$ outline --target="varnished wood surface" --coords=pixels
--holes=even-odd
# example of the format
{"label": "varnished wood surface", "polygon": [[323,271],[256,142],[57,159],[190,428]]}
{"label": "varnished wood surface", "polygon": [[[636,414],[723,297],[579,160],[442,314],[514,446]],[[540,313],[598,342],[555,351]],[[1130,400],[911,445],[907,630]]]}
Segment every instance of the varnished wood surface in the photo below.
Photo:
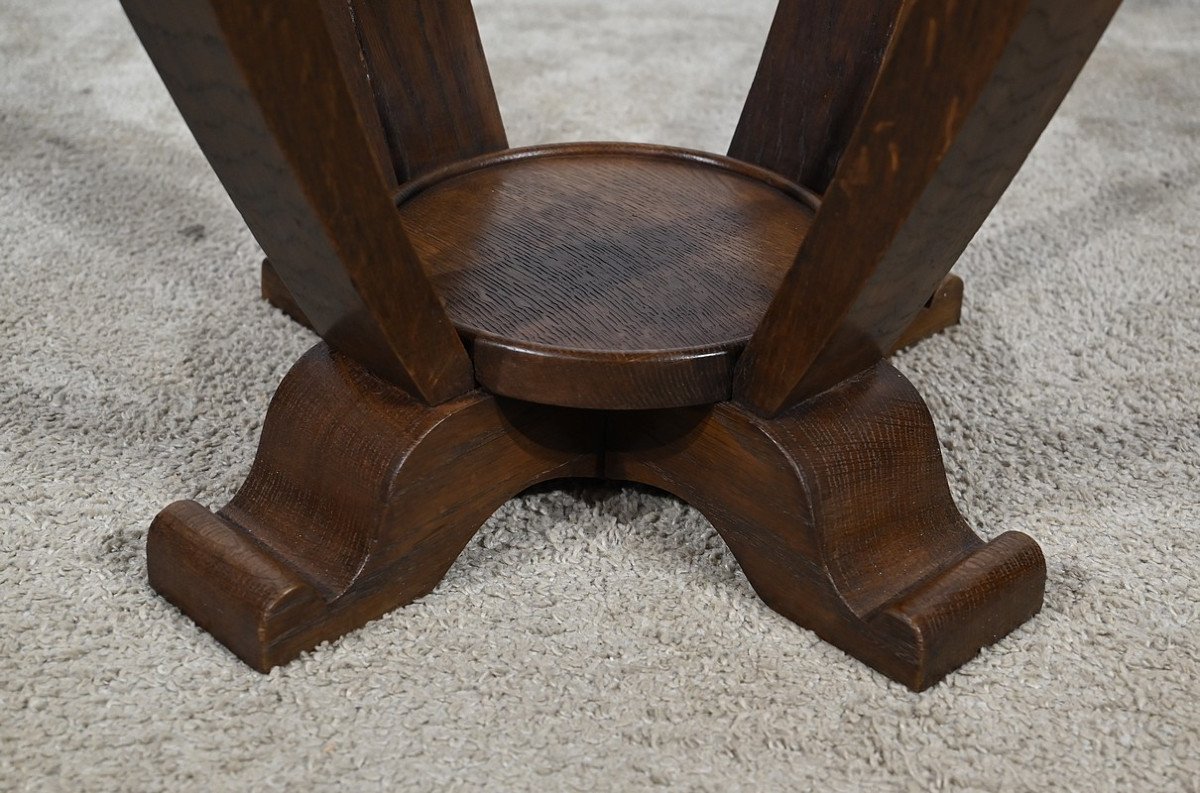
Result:
{"label": "varnished wood surface", "polygon": [[261,267],[261,296],[270,304],[284,313],[297,323],[312,330],[313,326],[281,280],[268,258],[264,260]]}
{"label": "varnished wood surface", "polygon": [[398,184],[445,165],[509,147],[470,0],[341,0],[356,32],[363,71],[374,95]]}
{"label": "varnished wood surface", "polygon": [[207,158],[303,313],[324,338],[386,378],[428,402],[443,402],[473,387],[470,361],[405,236],[341,68],[319,0],[123,0],[126,12]]}
{"label": "varnished wood surface", "polygon": [[918,314],[914,320],[893,346],[892,353],[911,347],[926,339],[960,323],[964,293],[964,282],[956,275],[951,274],[946,277]]}
{"label": "varnished wood surface", "polygon": [[399,184],[396,167],[389,145],[375,92],[365,60],[359,36],[358,24],[349,0],[319,0],[342,74],[360,123],[360,127],[373,161],[387,190],[393,193]]}
{"label": "varnished wood surface", "polygon": [[708,403],[728,398],[733,360],[756,327],[805,234],[813,214],[814,198],[767,173],[713,156],[634,144],[550,147],[459,168],[404,191],[399,208],[411,238],[458,330],[473,342],[477,381],[495,393],[542,403],[591,408],[646,408]]}
{"label": "varnished wood surface", "polygon": [[921,691],[1021,624],[1041,608],[1046,568],[1038,545],[1026,535],[1009,532],[986,544],[967,527],[949,493],[935,431],[923,401],[907,381],[885,362],[783,416],[765,420],[733,403],[671,411],[613,413],[609,423],[605,470],[609,477],[647,483],[678,495],[702,511],[727,542],[754,588],[769,606],[908,687]]}
{"label": "varnished wood surface", "polygon": [[253,667],[266,670],[433,590],[475,531],[502,502],[534,483],[565,476],[626,479],[658,486],[690,501],[715,524],[766,604],[909,687],[922,690],[1033,615],[1040,607],[1045,575],[1041,551],[1026,535],[1008,533],[986,544],[967,528],[950,497],[932,424],[920,396],[886,363],[775,420],[763,419],[732,403],[671,410],[606,412],[565,409],[497,399],[480,391],[436,407],[426,407],[321,344],[302,359],[283,382],[270,408],[254,468],[232,502],[216,514],[193,502],[173,503],[154,520],[147,547],[152,585]]}
{"label": "varnished wood surface", "polygon": [[[952,274],[946,278],[895,346],[894,352],[910,347],[959,323],[961,319],[964,285],[960,277]],[[298,323],[311,329],[311,325],[281,281],[268,260],[263,261],[261,277],[261,292],[264,299]],[[492,370],[494,365],[487,345],[481,345],[472,353],[477,367]],[[548,366],[555,370],[555,374],[568,382],[575,382],[569,371],[572,362],[560,359],[548,361]],[[619,383],[627,373],[620,361],[607,363],[610,369],[609,382]],[[723,352],[698,355],[718,359],[715,365],[729,367],[731,363]],[[681,361],[680,366],[705,365],[698,360]],[[604,362],[588,361],[585,356],[583,364],[587,366],[603,366]],[[488,376],[492,379],[500,379],[505,376],[502,370]],[[569,401],[579,402],[581,397],[568,397]],[[495,365],[503,364],[503,357]],[[626,387],[617,384],[616,388]]]}
{"label": "varnished wood surface", "polygon": [[868,105],[823,201],[822,210],[764,320],[739,363],[736,397],[763,415],[774,415],[866,368],[891,350],[991,211],[1063,99],[1121,0],[1019,0],[1003,3],[912,0],[905,6]]}
{"label": "varnished wood surface", "polygon": [[482,523],[507,499],[545,479],[599,475],[603,425],[593,414],[498,400],[480,391],[432,408],[423,405],[321,344],[304,357],[282,383],[272,403],[251,474],[230,504],[215,514],[193,502],[172,503],[154,521],[147,544],[151,584],[248,663],[262,672],[431,591]]}
{"label": "varnished wood surface", "polygon": [[865,105],[903,0],[780,0],[762,59],[730,148],[729,156],[763,166],[822,194],[826,190]]}
{"label": "varnished wood surface", "polygon": [[[962,282],[942,279],[1000,196],[1071,84],[1119,1],[783,0],[732,150],[739,160],[661,147],[593,143],[509,151],[467,0],[123,0],[130,18],[209,160],[265,250],[263,292],[329,341],[302,358],[275,395],[253,468],[238,495],[217,514],[189,501],[168,506],[151,527],[147,549],[152,585],[253,666],[263,671],[432,590],[479,525],[507,498],[548,478],[606,476],[659,486],[699,506],[727,540],[756,590],[770,606],[911,688],[923,689],[1034,614],[1041,604],[1046,564],[1032,539],[1012,532],[985,543],[967,527],[950,496],[932,422],[918,394],[880,355],[958,320]],[[820,201],[797,182],[829,189]]]}

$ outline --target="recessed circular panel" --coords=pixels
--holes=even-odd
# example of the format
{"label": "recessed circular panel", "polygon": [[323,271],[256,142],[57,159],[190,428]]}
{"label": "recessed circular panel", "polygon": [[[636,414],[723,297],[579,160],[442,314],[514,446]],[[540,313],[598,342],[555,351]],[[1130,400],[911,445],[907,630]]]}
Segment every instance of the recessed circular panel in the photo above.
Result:
{"label": "recessed circular panel", "polygon": [[[409,234],[456,326],[474,345],[479,381],[496,393],[537,402],[595,408],[664,407],[719,401],[727,396],[733,360],[748,341],[797,252],[813,216],[812,199],[769,174],[734,161],[660,148],[615,145],[560,147],[477,162],[418,184],[402,200],[400,209]],[[573,382],[555,383],[560,374]]]}

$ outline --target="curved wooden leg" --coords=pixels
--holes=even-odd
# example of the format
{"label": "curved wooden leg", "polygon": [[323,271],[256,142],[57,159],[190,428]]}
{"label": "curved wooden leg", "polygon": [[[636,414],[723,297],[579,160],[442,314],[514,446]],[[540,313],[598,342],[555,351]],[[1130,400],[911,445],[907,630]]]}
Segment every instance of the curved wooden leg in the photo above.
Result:
{"label": "curved wooden leg", "polygon": [[484,521],[509,498],[538,482],[559,477],[599,475],[603,422],[596,414],[506,402],[478,392],[435,408],[419,404],[322,344],[304,356],[282,383],[268,413],[257,458],[248,479],[231,503],[215,514],[193,502],[176,502],[157,516],[150,530],[147,552],[151,585],[250,665],[263,672],[431,591]]}
{"label": "curved wooden leg", "polygon": [[732,403],[688,410],[617,414],[610,421],[606,474],[659,487],[684,498],[706,514],[734,552],[752,585],[769,606],[892,678],[918,691],[926,688],[1034,615],[1041,608],[1046,567],[1039,546],[1025,534],[1007,533],[986,544],[967,527],[949,492],[935,431],[923,400],[893,367],[882,362],[860,376],[774,419],[764,419]]}

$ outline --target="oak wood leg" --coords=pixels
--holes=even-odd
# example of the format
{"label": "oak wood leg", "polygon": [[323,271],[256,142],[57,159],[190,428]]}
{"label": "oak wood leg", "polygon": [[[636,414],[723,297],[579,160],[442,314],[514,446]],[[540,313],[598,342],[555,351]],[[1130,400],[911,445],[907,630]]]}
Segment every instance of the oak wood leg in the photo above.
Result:
{"label": "oak wood leg", "polygon": [[610,420],[605,472],[611,477],[642,482],[676,494],[701,510],[724,537],[756,591],[775,610],[892,678],[918,691],[928,687],[1030,618],[1041,608],[1046,567],[1038,544],[1022,533],[1006,533],[986,544],[972,532],[956,508],[948,488],[936,434],[925,404],[912,386],[890,364],[882,364],[775,419],[764,419],[733,403],[685,410],[614,414]]}
{"label": "oak wood leg", "polygon": [[284,313],[295,322],[313,331],[313,325],[298,304],[271,263],[269,259],[264,259],[261,270],[261,295],[270,305]]}
{"label": "oak wood leg", "polygon": [[502,401],[478,392],[436,407],[423,406],[322,344],[305,355],[282,383],[268,413],[257,457],[247,480],[230,504],[215,514],[193,502],[176,502],[159,514],[150,529],[147,552],[151,585],[250,665],[263,672],[431,591],[484,521],[507,500],[535,483],[560,477],[598,476],[603,424],[597,414]]}

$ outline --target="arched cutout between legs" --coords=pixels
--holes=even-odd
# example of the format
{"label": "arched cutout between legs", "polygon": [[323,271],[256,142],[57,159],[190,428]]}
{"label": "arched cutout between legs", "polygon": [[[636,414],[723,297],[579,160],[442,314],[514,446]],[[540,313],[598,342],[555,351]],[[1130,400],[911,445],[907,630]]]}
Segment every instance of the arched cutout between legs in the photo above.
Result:
{"label": "arched cutout between legs", "polygon": [[254,668],[266,670],[432,591],[481,525],[508,499],[539,482],[566,477],[604,477],[642,482],[674,493],[701,509],[728,543],[756,591],[772,608],[910,688],[924,689],[1032,616],[1041,606],[1046,570],[1039,547],[1024,534],[1008,533],[985,545],[966,525],[950,497],[933,424],[922,400],[901,375],[886,363],[775,420],[764,419],[733,403],[673,410],[612,412],[572,410],[497,399],[479,392],[439,407],[427,407],[321,344],[304,357],[283,382],[271,406],[251,474],[232,502],[215,515],[192,501],[172,504],[155,519],[147,545],[152,585]]}

